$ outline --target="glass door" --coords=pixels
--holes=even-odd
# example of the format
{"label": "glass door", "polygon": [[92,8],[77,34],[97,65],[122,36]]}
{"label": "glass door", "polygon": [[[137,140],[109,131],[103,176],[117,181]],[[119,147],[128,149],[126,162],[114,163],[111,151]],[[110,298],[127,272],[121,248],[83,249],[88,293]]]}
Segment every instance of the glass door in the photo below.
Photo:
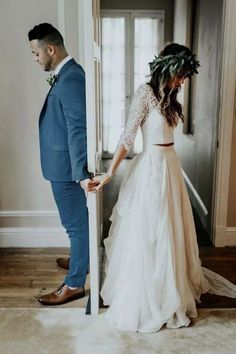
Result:
{"label": "glass door", "polygon": [[[138,11],[103,11],[102,14],[102,112],[103,134],[103,157],[110,157],[114,154],[117,143],[127,121],[131,100],[134,93],[139,85],[149,80],[149,68],[148,64],[160,50],[163,45],[164,39],[164,13],[161,11],[152,12]],[[142,144],[141,133],[139,132],[135,141],[134,148],[130,151],[130,156],[142,150]]]}

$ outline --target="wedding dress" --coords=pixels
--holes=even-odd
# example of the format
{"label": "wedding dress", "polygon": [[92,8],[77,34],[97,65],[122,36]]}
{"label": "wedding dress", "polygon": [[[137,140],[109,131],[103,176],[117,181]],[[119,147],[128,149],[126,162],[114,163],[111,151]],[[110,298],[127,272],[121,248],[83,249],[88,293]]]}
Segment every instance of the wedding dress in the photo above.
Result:
{"label": "wedding dress", "polygon": [[139,126],[141,126],[143,141],[143,151],[132,160],[123,178],[118,200],[113,210],[111,218],[112,223],[108,238],[104,240],[107,258],[105,273],[106,277],[102,287],[101,294],[105,305],[109,305],[106,316],[110,322],[119,329],[146,332],[154,332],[160,330],[165,323],[168,328],[176,328],[189,325],[190,319],[197,317],[196,302],[200,302],[200,295],[207,292],[236,298],[236,286],[221,276],[201,266],[191,206],[182,174],[180,163],[173,146],[163,147],[154,144],[165,144],[173,142],[173,134],[174,128],[169,126],[166,119],[162,117],[159,111],[156,98],[150,85],[144,83],[138,89],[132,101],[128,123],[119,143],[124,145],[127,150],[132,146]]}

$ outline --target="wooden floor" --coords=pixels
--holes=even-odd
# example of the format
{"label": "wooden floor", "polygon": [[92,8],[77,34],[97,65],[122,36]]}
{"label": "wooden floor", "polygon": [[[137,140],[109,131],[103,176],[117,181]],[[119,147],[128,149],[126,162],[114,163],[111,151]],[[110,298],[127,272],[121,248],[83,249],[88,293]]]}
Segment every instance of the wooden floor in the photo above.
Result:
{"label": "wooden floor", "polygon": [[[63,248],[31,249],[13,249],[15,248],[7,249],[2,248],[0,251],[0,308],[32,308],[43,307],[37,302],[37,297],[42,294],[55,290],[63,281],[66,271],[58,267],[55,262],[57,257],[67,256],[68,250]],[[236,284],[236,248],[224,248],[200,247],[200,257],[202,261],[202,265],[220,274]],[[212,307],[232,307],[236,308],[236,300],[207,294],[202,296],[202,303],[197,306],[209,308]],[[87,302],[89,285],[89,276],[88,274],[86,286],[87,294],[86,298],[77,300],[65,305],[57,306],[57,308],[68,307],[66,308],[79,307],[85,307]]]}
{"label": "wooden floor", "polygon": [[[63,257],[68,255],[68,250],[65,248],[17,248],[19,249],[13,248],[6,249],[2,248],[0,251],[0,307],[9,308],[37,308],[44,307],[36,300],[40,295],[48,293],[56,289],[63,281],[67,271],[57,266],[56,261],[56,257]],[[88,296],[88,291],[89,277],[88,275],[86,286],[86,297],[69,303],[64,305],[54,306],[59,308],[66,307],[86,307]]]}
{"label": "wooden floor", "polygon": [[[226,247],[222,248],[206,247],[200,247],[200,257],[202,261],[202,266],[203,266],[223,276],[229,280],[236,285],[236,247]],[[207,308],[236,308],[236,299],[234,299],[212,295],[210,294],[204,294],[201,298],[202,303],[198,305],[198,307]]]}

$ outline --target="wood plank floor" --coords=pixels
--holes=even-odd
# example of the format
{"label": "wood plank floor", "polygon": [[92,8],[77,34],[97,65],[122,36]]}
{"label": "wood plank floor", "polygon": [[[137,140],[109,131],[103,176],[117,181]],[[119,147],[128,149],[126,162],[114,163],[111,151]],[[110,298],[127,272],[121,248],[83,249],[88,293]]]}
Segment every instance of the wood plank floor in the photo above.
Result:
{"label": "wood plank floor", "polygon": [[[17,248],[19,249],[11,248],[7,249],[3,248],[0,251],[0,307],[9,308],[37,308],[44,307],[36,300],[40,295],[48,293],[56,289],[63,281],[67,271],[57,266],[56,261],[56,257],[64,257],[68,256],[68,250],[65,248]],[[59,308],[66,307],[72,308],[73,307],[86,307],[88,296],[89,276],[88,274],[86,285],[86,297],[69,303],[64,305],[54,306]]]}
{"label": "wood plank floor", "polygon": [[[226,247],[222,248],[206,247],[200,247],[200,257],[202,261],[202,266],[203,266],[221,275],[236,285],[236,247]],[[206,308],[236,308],[236,299],[218,296],[210,294],[204,294],[201,298],[201,302],[197,307]]]}
{"label": "wood plank floor", "polygon": [[[36,248],[38,249],[14,248],[6,249],[2,248],[0,251],[0,308],[35,308],[42,307],[37,300],[38,296],[47,293],[56,289],[63,281],[66,271],[58,267],[55,262],[57,257],[64,257],[68,255],[68,250],[64,248]],[[236,284],[236,248],[224,248],[200,247],[200,257],[202,261],[202,265],[220,274]],[[236,308],[236,300],[207,294],[202,296],[202,302],[197,306],[206,308],[217,307],[229,307]],[[66,308],[85,307],[88,299],[89,279],[88,274],[86,285],[87,296],[83,298],[64,305],[56,306],[56,308],[68,307]]]}

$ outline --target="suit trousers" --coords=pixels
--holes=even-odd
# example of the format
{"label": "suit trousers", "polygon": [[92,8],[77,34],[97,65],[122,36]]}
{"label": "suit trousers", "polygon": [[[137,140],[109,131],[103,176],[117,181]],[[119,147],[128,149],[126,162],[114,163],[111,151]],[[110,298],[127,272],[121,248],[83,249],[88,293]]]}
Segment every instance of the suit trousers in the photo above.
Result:
{"label": "suit trousers", "polygon": [[88,212],[86,204],[86,198],[84,190],[81,187],[79,183],[73,182],[55,182],[51,181],[51,185],[54,197],[59,213],[62,225],[65,228],[70,240],[70,259],[69,270],[64,282],[67,285],[73,287],[80,287],[84,286],[86,280],[86,276],[89,264],[89,237],[88,216]]}

